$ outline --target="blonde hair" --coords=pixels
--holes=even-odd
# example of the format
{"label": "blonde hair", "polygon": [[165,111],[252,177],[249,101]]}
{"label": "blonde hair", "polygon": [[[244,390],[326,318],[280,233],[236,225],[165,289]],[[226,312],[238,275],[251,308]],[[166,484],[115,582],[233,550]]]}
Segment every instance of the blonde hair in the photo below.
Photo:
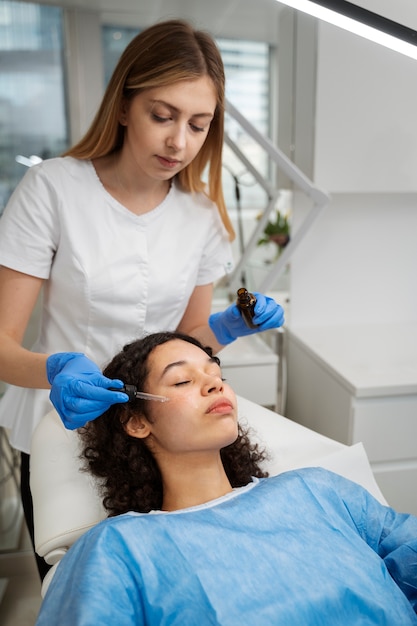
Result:
{"label": "blonde hair", "polygon": [[100,106],[89,129],[81,140],[63,155],[82,159],[92,159],[104,156],[121,149],[124,139],[124,127],[118,122],[123,103],[133,98],[141,90],[168,85],[184,80],[192,80],[207,75],[213,82],[217,96],[217,104],[207,137],[200,151],[192,162],[176,175],[182,189],[189,192],[206,192],[206,185],[202,179],[203,172],[208,164],[208,196],[217,206],[222,220],[231,240],[234,238],[234,230],[227,212],[222,189],[222,154],[224,134],[225,86],[224,67],[220,53],[213,39],[208,33],[194,29],[188,22],[181,20],[169,20],[154,25],[139,33],[128,45],[122,54],[108,84]]}

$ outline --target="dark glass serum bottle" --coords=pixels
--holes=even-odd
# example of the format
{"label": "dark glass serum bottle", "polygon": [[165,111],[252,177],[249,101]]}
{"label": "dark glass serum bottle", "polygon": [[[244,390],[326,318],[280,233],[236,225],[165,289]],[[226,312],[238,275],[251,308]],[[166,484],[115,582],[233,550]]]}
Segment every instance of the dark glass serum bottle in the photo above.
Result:
{"label": "dark glass serum bottle", "polygon": [[243,318],[249,328],[257,328],[257,325],[253,321],[254,313],[255,315],[254,309],[256,302],[256,297],[252,293],[248,292],[246,288],[242,287],[237,290],[237,298],[236,303],[241,312]]}

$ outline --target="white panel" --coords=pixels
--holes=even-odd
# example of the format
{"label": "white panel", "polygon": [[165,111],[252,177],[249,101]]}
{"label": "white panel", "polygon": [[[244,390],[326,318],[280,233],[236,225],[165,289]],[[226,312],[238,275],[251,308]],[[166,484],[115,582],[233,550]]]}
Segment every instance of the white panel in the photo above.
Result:
{"label": "white panel", "polygon": [[406,396],[417,398],[417,323],[392,326],[374,323],[366,325],[352,325],[298,328],[296,332],[289,334],[302,348],[309,355],[353,396],[358,399],[365,398],[385,398]]}
{"label": "white panel", "polygon": [[410,513],[417,516],[417,492],[416,488],[417,480],[417,462],[414,468],[402,469],[388,468],[382,471],[371,464],[376,481],[390,506],[401,512]]}
{"label": "white panel", "polygon": [[354,402],[354,409],[352,443],[362,442],[364,445],[371,462],[375,462],[405,459],[414,459],[417,467],[417,449],[416,445],[417,437],[417,394],[408,396],[387,398],[359,399]]}
{"label": "white panel", "polygon": [[89,11],[67,10],[65,14],[66,46],[68,92],[71,136],[71,143],[78,141],[88,128],[95,114],[101,100],[104,89],[104,75],[102,57],[100,14]]}
{"label": "white panel", "polygon": [[416,61],[326,23],[320,22],[319,33],[316,120],[315,183],[331,192],[391,192],[417,191],[417,127],[416,123],[417,99],[417,66]]}
{"label": "white panel", "polygon": [[347,445],[351,443],[350,430],[351,394],[340,381],[336,379],[310,351],[289,331],[287,337],[287,357],[288,379],[286,416],[304,426]]}
{"label": "white panel", "polygon": [[41,4],[49,4],[57,6],[76,7],[81,10],[96,11],[100,16],[102,23],[142,28],[161,20],[177,18],[183,18],[189,20],[198,28],[205,28],[217,37],[232,37],[276,43],[278,30],[278,15],[283,6],[274,0],[130,0],[58,0],[41,0]]}
{"label": "white panel", "polygon": [[[417,291],[416,286],[417,248],[416,242],[417,224],[417,194],[351,194],[339,195],[333,194],[330,205],[314,225],[293,257],[291,263],[291,327],[378,323],[397,324],[417,320]],[[305,209],[298,209],[301,220]]]}
{"label": "white panel", "polygon": [[276,406],[277,400],[278,376],[278,356],[266,344],[261,338],[255,335],[250,335],[238,339],[224,348],[219,354],[223,373],[227,381],[233,388],[236,393],[256,403],[266,406]]}

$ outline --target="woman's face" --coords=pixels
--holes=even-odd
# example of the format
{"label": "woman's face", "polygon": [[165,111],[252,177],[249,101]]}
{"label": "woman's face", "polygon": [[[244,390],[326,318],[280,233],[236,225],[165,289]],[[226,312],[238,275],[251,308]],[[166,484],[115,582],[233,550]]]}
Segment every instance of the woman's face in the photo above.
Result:
{"label": "woman's face", "polygon": [[216,93],[214,85],[209,77],[204,76],[194,80],[185,80],[163,87],[147,89],[135,96],[126,106],[126,110],[122,113],[120,121],[126,128],[124,143],[122,148],[123,156],[130,159],[138,173],[156,180],[167,180],[186,167],[195,157],[201,148],[207,136],[216,109]]}
{"label": "woman's face", "polygon": [[128,434],[141,437],[150,436],[150,444],[154,453],[164,450],[176,454],[195,452],[213,451],[217,452],[237,439],[237,406],[236,397],[231,387],[224,382],[219,365],[197,346],[179,339],[174,339],[155,348],[148,358],[149,373],[145,391],[168,397],[170,401],[163,403],[149,401],[147,406],[148,420],[142,418],[140,428]]}

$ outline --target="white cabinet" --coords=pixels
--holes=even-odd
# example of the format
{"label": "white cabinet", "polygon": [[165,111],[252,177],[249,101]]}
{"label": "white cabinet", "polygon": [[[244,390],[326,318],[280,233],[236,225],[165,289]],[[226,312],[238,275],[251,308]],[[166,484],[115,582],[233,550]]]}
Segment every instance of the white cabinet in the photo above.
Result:
{"label": "white cabinet", "polygon": [[417,324],[404,324],[397,327],[383,324],[293,329],[287,331],[288,388],[286,416],[316,431],[350,445],[361,441],[364,445],[377,481],[387,501],[398,510],[417,514]]}
{"label": "white cabinet", "polygon": [[278,357],[259,335],[250,335],[238,339],[224,348],[218,355],[221,361],[222,371],[226,380],[233,388],[235,393],[260,405],[270,407],[276,407],[277,399],[278,371]]}

